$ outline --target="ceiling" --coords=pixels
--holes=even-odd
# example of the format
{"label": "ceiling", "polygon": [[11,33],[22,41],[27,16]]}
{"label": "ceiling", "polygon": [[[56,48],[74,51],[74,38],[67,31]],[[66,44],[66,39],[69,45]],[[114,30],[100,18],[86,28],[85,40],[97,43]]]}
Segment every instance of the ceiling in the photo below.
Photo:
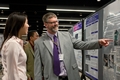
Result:
{"label": "ceiling", "polygon": [[[54,12],[58,17],[58,19],[69,19],[67,18],[74,19],[79,19],[79,20],[83,18],[84,18],[94,12],[77,12],[69,11],[71,12],[65,11],[49,11],[45,10],[49,7],[60,8],[66,9],[64,8],[80,9],[84,10],[85,9],[90,9],[88,10],[92,9],[96,10],[100,8],[106,4],[115,0],[102,0],[98,2],[96,1],[98,0],[68,0],[70,1],[66,0],[45,0],[41,1],[35,0],[30,1],[26,0],[13,1],[13,2],[9,0],[9,1],[2,0],[1,2],[0,0],[0,6],[5,4],[9,5],[9,8],[11,9],[0,9],[1,13],[0,12],[0,17],[6,17],[11,13],[15,11],[23,12],[27,14],[28,16],[28,22],[30,26],[29,30],[37,30],[41,36],[41,34],[42,34],[44,30],[43,28],[44,28],[42,20],[43,13],[44,15],[47,12]],[[79,21],[59,21],[60,25],[61,25],[60,28],[61,31],[68,31],[68,29],[70,29],[73,25],[77,23]],[[3,33],[4,29],[3,27],[6,26],[2,24],[0,26],[1,27],[3,28],[0,28],[0,33]],[[0,23],[5,23],[6,21],[6,19],[0,19]]]}

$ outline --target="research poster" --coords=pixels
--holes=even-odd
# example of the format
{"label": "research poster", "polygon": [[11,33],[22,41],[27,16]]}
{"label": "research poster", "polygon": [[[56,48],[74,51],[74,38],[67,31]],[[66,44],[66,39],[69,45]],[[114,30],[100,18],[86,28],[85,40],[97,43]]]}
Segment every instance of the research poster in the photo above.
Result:
{"label": "research poster", "polygon": [[[90,77],[94,80],[98,80],[98,49],[93,49],[95,50],[86,50],[85,55],[85,71],[86,75]],[[85,35],[86,39],[85,37],[85,41],[98,40],[98,31],[99,19],[99,15],[100,14],[97,13],[93,14],[94,15],[88,17],[88,18],[85,19],[85,24],[84,22],[85,28],[85,33],[86,31]]]}
{"label": "research poster", "polygon": [[[74,25],[73,30],[73,36],[77,39],[82,41],[82,22],[78,22],[78,23]],[[82,54],[81,50],[78,50],[74,49],[76,59],[78,66],[79,69],[82,70]]]}
{"label": "research poster", "polygon": [[112,3],[105,7],[103,13],[104,11],[103,17],[104,15],[103,20],[103,28],[104,26],[103,30],[104,34],[103,35],[104,38],[112,39],[114,41],[109,43],[111,44],[107,47],[104,47],[104,52],[103,50],[104,55],[103,62],[104,60],[103,69],[103,79],[106,80],[120,80],[120,0],[116,0],[116,1]]}

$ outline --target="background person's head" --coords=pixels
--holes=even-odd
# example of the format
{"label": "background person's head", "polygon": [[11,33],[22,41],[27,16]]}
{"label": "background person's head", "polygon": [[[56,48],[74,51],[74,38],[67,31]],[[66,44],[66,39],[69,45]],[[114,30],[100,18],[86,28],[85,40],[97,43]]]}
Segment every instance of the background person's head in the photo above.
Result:
{"label": "background person's head", "polygon": [[44,25],[49,33],[54,34],[58,31],[59,24],[56,14],[52,13],[53,12],[49,12],[45,14],[45,16],[44,14],[42,18]]}
{"label": "background person's head", "polygon": [[27,39],[27,40],[33,43],[35,40],[39,38],[39,35],[37,31],[35,30],[31,30],[28,32]]}

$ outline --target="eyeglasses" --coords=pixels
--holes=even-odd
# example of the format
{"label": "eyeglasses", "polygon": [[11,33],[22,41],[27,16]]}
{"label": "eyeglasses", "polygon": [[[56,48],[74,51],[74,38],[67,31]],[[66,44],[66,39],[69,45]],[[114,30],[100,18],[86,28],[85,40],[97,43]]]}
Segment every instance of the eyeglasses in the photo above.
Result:
{"label": "eyeglasses", "polygon": [[45,23],[54,24],[59,22],[60,21],[56,21],[52,22],[47,22]]}

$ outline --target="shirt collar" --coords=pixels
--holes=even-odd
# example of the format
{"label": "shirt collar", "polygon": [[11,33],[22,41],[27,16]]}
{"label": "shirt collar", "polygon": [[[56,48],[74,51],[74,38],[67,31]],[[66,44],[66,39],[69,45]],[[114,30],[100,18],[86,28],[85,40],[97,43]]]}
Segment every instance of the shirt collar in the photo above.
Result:
{"label": "shirt collar", "polygon": [[15,36],[10,37],[15,40],[22,46],[23,46],[23,40]]}
{"label": "shirt collar", "polygon": [[[53,38],[54,35],[49,33],[47,30],[47,34],[52,40]],[[55,34],[57,37],[57,32]]]}

